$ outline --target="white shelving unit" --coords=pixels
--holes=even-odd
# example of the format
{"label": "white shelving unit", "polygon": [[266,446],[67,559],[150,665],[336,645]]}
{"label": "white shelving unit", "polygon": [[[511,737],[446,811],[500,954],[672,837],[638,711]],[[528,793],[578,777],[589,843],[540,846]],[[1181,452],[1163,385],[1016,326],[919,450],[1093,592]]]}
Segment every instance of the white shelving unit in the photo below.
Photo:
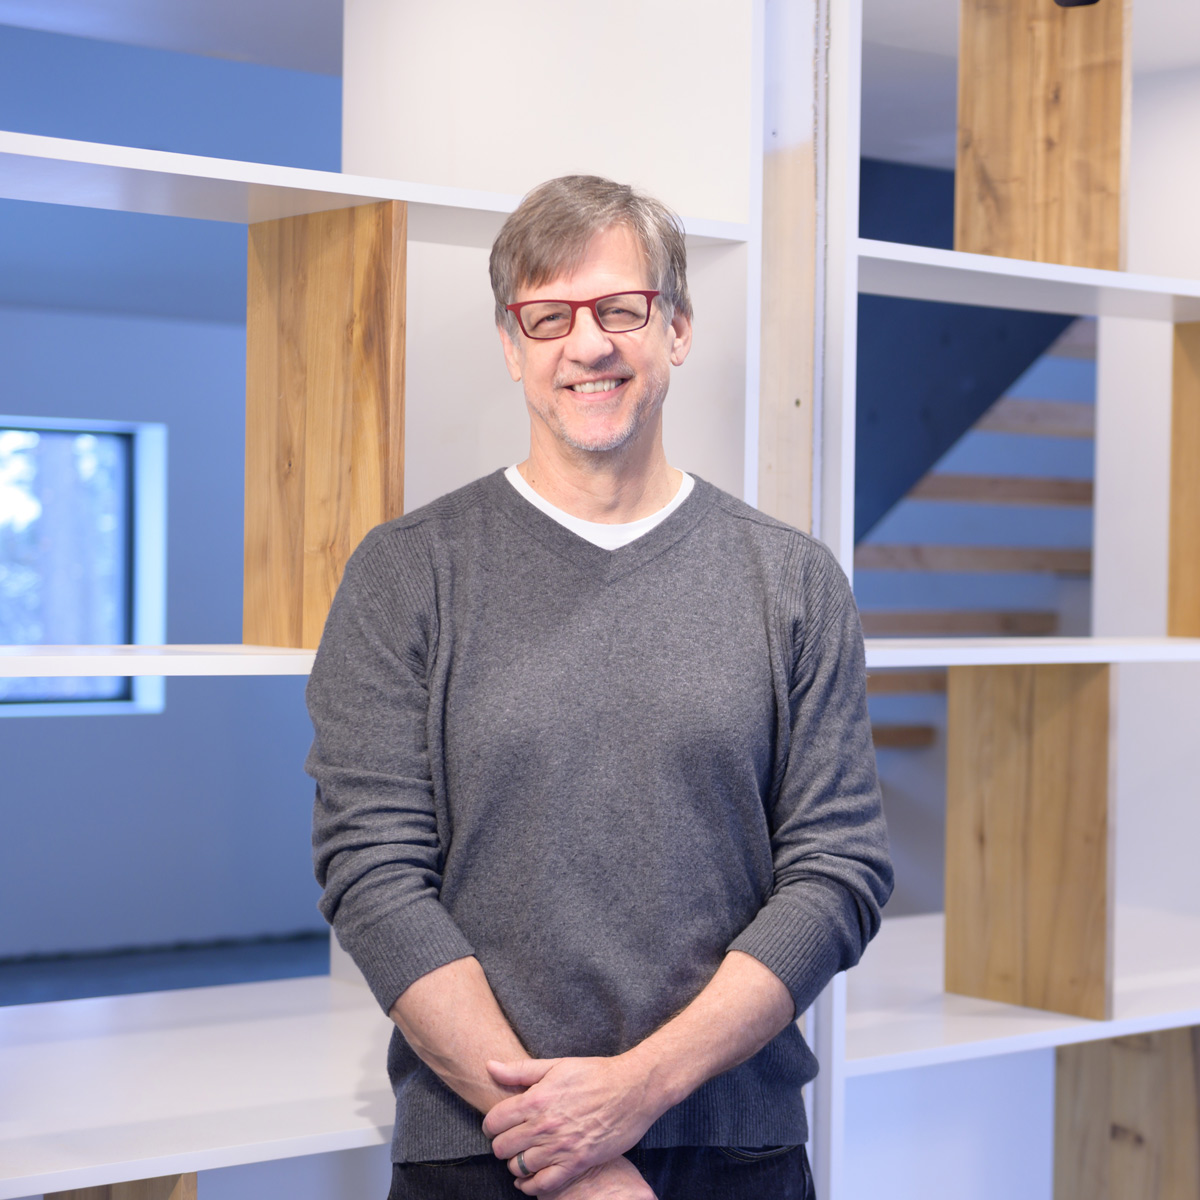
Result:
{"label": "white shelving unit", "polygon": [[1082,316],[1110,316],[1170,322],[1200,321],[1200,281],[1058,265],[861,239],[857,240],[859,292],[871,294],[969,305],[1018,309]]}
{"label": "white shelving unit", "polygon": [[[232,644],[228,645],[0,646],[0,677],[178,676],[308,675],[316,652],[309,650]],[[1200,662],[1200,638],[1088,638],[1018,638],[866,639],[867,669],[909,669],[983,665]]]}
{"label": "white shelving unit", "polygon": [[382,1069],[391,1025],[364,987],[327,977],[311,978],[0,1008],[0,1072],[6,1097],[0,1127],[0,1200],[281,1158],[385,1144],[389,1139],[395,1104]]}
{"label": "white shelving unit", "polygon": [[182,676],[307,675],[311,669],[315,651],[235,644],[231,645],[171,645],[0,646],[0,677]]}
{"label": "white shelving unit", "polygon": [[[854,1077],[1179,1027],[1200,1023],[1200,918],[1129,908],[1118,908],[1116,916],[1116,964],[1113,1020],[1093,1021],[943,992],[944,920],[941,914],[887,919],[862,964],[847,976],[846,1075]],[[1192,947],[1192,965],[1179,966],[1180,947]]]}
{"label": "white shelving unit", "polygon": [[[0,131],[0,198],[244,224],[283,217],[356,206],[383,200],[407,201],[410,239],[418,241],[489,248],[506,216],[519,203],[520,196],[230,160]],[[735,223],[683,218],[690,242],[700,245],[746,242],[748,229]]]}

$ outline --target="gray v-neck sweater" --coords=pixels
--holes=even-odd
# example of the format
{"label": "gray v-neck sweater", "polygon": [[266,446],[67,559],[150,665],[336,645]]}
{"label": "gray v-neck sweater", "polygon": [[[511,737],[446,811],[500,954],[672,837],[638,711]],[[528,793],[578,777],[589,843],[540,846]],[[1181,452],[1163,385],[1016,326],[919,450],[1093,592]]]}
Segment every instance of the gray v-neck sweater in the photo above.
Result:
{"label": "gray v-neck sweater", "polygon": [[[646,1037],[701,990],[730,948],[750,953],[778,974],[802,1012],[834,973],[853,965],[876,930],[892,881],[867,711],[861,631],[846,579],[825,547],[697,479],[693,494],[657,528],[615,552],[589,544],[528,503],[498,472],[371,532],[352,557],[330,613],[307,692],[316,735],[307,768],[315,779],[314,854],[324,912],[385,1010],[417,978],[458,957],[476,955],[517,1034],[533,1056],[615,1055]],[[816,1062],[794,1024],[755,1056],[699,1089],[649,1129],[646,1146],[789,1144],[807,1138],[800,1088],[816,1074]],[[421,1064],[397,1032],[387,1064],[397,1096],[395,1161],[426,1160],[489,1152],[480,1117]]]}

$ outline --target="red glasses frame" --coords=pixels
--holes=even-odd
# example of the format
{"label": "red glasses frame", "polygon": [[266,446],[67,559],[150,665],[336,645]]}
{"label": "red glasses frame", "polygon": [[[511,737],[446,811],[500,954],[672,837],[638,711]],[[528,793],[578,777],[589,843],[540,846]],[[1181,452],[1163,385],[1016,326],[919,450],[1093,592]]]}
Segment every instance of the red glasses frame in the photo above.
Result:
{"label": "red glasses frame", "polygon": [[[652,310],[654,298],[660,295],[659,290],[625,289],[615,293],[610,293],[587,300],[576,301],[552,299],[539,299],[507,304],[506,309],[514,314],[523,333],[533,340],[555,340],[569,335],[573,329],[579,308],[586,308],[590,310],[598,328],[607,332],[633,332],[643,328],[648,324]],[[647,311],[645,320],[640,324],[621,330],[606,330],[596,306],[600,301],[622,295],[640,295],[647,299]],[[570,319],[567,329],[561,333],[545,336],[540,336],[530,333],[524,323],[521,310],[528,305],[550,303],[567,305],[570,309]]]}

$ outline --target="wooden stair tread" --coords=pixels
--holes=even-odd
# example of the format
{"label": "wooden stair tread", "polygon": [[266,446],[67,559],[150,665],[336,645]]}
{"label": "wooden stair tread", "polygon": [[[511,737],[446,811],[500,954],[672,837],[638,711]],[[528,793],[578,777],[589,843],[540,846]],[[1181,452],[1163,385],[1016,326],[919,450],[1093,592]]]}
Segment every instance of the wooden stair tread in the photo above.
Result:
{"label": "wooden stair tread", "polygon": [[1023,610],[1005,611],[979,610],[913,610],[903,611],[869,610],[861,613],[862,627],[867,637],[976,636],[1034,636],[1055,634],[1058,627],[1058,614],[1052,611]]}
{"label": "wooden stair tread", "polygon": [[1001,398],[978,421],[973,428],[978,431],[1054,437],[1091,439],[1095,437],[1095,408],[1093,404],[1054,400]]}
{"label": "wooden stair tread", "polygon": [[925,475],[908,494],[908,499],[914,499],[999,504],[1092,506],[1094,497],[1094,486],[1090,480],[1040,478],[1034,477],[960,474],[936,472]]}
{"label": "wooden stair tread", "polygon": [[965,572],[1053,572],[1063,574],[1087,575],[1092,570],[1092,554],[1090,549],[1034,547],[881,544],[874,543],[859,546],[855,553],[855,568],[867,570],[889,570]]}
{"label": "wooden stair tread", "polygon": [[892,694],[945,693],[947,688],[947,674],[945,669],[934,669],[930,670],[889,670],[869,672],[867,680],[868,694]]}
{"label": "wooden stair tread", "polygon": [[935,726],[924,724],[872,724],[872,735],[876,749],[915,749],[926,748],[936,743],[937,731]]}

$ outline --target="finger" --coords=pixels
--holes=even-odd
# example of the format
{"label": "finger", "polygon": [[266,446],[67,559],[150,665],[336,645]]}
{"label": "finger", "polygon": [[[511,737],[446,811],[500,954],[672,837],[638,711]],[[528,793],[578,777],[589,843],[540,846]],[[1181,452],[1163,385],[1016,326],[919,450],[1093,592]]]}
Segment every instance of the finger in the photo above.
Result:
{"label": "finger", "polygon": [[519,1176],[515,1181],[516,1187],[526,1195],[535,1196],[544,1196],[559,1190],[575,1180],[583,1172],[579,1171],[572,1172],[556,1164],[547,1167],[529,1176]]}
{"label": "finger", "polygon": [[[535,1115],[535,1110],[526,1105],[522,1096],[514,1096],[493,1106],[485,1116],[482,1127],[488,1137],[493,1138],[523,1123]],[[507,1158],[517,1151],[513,1150]]]}
{"label": "finger", "polygon": [[557,1060],[527,1059],[509,1063],[493,1060],[487,1061],[486,1066],[494,1081],[504,1086],[517,1087],[529,1087],[540,1081]]}

